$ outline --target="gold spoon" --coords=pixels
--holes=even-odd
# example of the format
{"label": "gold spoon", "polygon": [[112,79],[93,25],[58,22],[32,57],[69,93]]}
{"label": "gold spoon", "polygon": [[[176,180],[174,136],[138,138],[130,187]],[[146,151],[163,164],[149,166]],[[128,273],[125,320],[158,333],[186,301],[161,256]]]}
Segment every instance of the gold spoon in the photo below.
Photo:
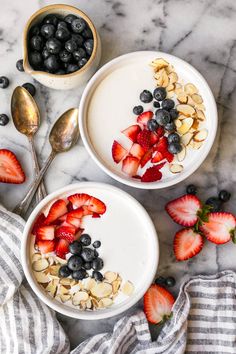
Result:
{"label": "gold spoon", "polygon": [[78,109],[74,108],[67,111],[57,120],[52,128],[49,136],[49,140],[52,148],[52,150],[45,164],[36,177],[34,181],[31,185],[23,200],[15,207],[14,212],[20,215],[24,215],[28,209],[34,195],[44,175],[57,153],[65,152],[72,148],[77,142],[79,137],[78,114]]}
{"label": "gold spoon", "polygon": [[[28,138],[31,150],[31,155],[33,159],[34,163],[34,172],[36,176],[39,172],[39,166],[35,149],[33,138],[39,127],[40,123],[40,116],[37,104],[33,98],[30,94],[25,88],[19,86],[15,88],[15,89],[12,95],[11,104],[11,112],[13,119],[14,124],[17,130]],[[40,184],[36,196],[39,203],[47,194],[42,180]]]}

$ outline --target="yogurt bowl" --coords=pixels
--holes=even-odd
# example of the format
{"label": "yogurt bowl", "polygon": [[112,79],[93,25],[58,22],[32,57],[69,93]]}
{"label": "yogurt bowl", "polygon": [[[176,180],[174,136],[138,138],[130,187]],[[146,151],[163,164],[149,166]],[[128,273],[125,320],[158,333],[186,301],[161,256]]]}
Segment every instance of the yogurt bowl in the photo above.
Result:
{"label": "yogurt bowl", "polygon": [[[24,229],[21,252],[23,268],[27,279],[33,290],[43,302],[58,312],[71,317],[91,320],[111,317],[126,310],[140,300],[152,282],[157,269],[159,256],[159,249],[157,235],[153,223],[144,208],[131,196],[117,188],[109,185],[92,182],[83,182],[65,187],[47,196],[35,209],[30,216]],[[35,244],[35,237],[32,233],[37,218],[42,212],[47,215],[51,207],[59,198],[68,202],[67,197],[78,193],[91,196],[103,202],[107,210],[99,217],[93,217],[99,215],[85,215],[80,227],[84,229],[83,233],[89,234],[92,239],[92,244],[96,240],[101,241],[101,247],[96,249],[104,262],[104,266],[101,272],[105,278],[101,281],[95,281],[91,276],[92,270],[88,270],[87,278],[80,281],[74,280],[70,275],[68,278],[59,276],[58,271],[51,274],[51,269],[57,270],[72,256],[68,253],[64,259],[55,255],[56,250],[42,255]],[[77,299],[82,295],[87,298],[86,292],[91,295],[92,306],[80,308],[84,302]],[[103,282],[106,287],[105,292],[101,295],[97,293],[97,286],[103,289]],[[39,258],[46,264],[46,268],[38,263]],[[45,274],[50,280],[40,280]],[[55,265],[51,259],[56,259],[59,263]],[[54,221],[55,226],[58,230],[58,222]],[[52,292],[52,282],[56,287]],[[73,283],[68,291],[68,286],[72,281]],[[101,300],[103,295],[105,299]]]}

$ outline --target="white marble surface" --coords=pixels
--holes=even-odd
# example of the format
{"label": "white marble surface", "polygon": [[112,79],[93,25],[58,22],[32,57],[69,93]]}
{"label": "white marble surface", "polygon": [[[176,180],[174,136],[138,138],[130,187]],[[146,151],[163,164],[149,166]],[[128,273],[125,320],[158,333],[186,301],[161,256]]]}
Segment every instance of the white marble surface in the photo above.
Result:
{"label": "white marble surface", "polygon": [[[232,0],[120,0],[86,0],[74,1],[58,0],[57,2],[72,4],[84,10],[92,19],[100,32],[103,47],[102,64],[121,54],[137,50],[160,50],[179,56],[192,64],[204,75],[213,91],[218,105],[220,122],[218,137],[210,154],[201,167],[186,181],[165,191],[141,191],[121,185],[104,174],[89,157],[81,141],[72,151],[57,157],[47,174],[46,181],[47,191],[51,192],[67,184],[82,180],[94,180],[110,183],[123,188],[139,200],[151,215],[158,231],[161,249],[159,274],[175,276],[177,280],[176,295],[181,282],[191,275],[201,273],[208,274],[224,269],[236,269],[235,257],[236,247],[229,244],[216,248],[213,244],[207,243],[200,255],[187,262],[177,263],[174,258],[172,250],[172,238],[177,227],[172,223],[164,211],[166,201],[183,193],[187,184],[193,182],[199,186],[199,195],[203,198],[216,194],[218,189],[224,187],[235,193],[226,208],[235,212],[236,193],[234,185],[236,181],[235,169],[236,157],[236,127],[235,123],[236,105],[236,42],[235,38],[236,28],[236,3]],[[16,60],[22,57],[21,40],[23,27],[29,16],[40,7],[54,3],[50,0],[21,1],[13,0],[0,0],[0,75],[7,75],[12,82],[8,89],[0,91],[0,112],[10,114],[9,104],[12,92],[15,86],[31,80],[25,73],[19,73],[15,67]],[[50,150],[48,139],[50,128],[56,117],[69,108],[78,105],[83,88],[71,91],[61,92],[50,90],[36,83],[37,91],[36,98],[41,110],[42,124],[36,138],[37,150],[42,164]],[[28,182],[20,186],[0,185],[0,201],[7,207],[11,208],[21,199],[32,179],[32,164],[26,139],[17,132],[12,123],[4,127],[0,127],[0,147],[9,148],[17,153],[28,177]],[[118,318],[96,322],[79,321],[60,317],[73,345],[92,334],[110,330]]]}

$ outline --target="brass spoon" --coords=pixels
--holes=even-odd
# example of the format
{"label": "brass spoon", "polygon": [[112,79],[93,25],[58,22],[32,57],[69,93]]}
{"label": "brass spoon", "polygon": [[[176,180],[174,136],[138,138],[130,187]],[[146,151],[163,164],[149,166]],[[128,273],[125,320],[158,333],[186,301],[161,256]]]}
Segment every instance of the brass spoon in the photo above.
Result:
{"label": "brass spoon", "polygon": [[49,140],[52,148],[52,150],[45,164],[36,177],[34,181],[31,185],[23,200],[15,207],[14,212],[20,215],[24,215],[28,209],[34,195],[44,175],[57,153],[65,152],[72,148],[77,142],[79,137],[78,116],[78,109],[74,108],[67,111],[57,120],[52,128],[49,136]]}
{"label": "brass spoon", "polygon": [[[37,104],[33,98],[30,94],[25,88],[19,86],[14,89],[11,101],[11,111],[13,119],[14,124],[17,130],[28,138],[31,150],[31,155],[33,159],[34,163],[34,172],[36,176],[39,172],[39,166],[35,149],[33,138],[39,127],[40,123],[40,116]],[[47,195],[46,190],[42,181],[38,188],[36,196],[38,202],[42,200]]]}

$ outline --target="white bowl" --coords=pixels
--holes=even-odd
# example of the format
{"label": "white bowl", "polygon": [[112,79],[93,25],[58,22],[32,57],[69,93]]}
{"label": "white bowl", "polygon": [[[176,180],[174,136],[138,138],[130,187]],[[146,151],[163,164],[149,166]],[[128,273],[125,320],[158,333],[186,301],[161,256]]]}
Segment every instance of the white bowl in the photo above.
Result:
{"label": "white bowl", "polygon": [[[21,254],[23,269],[26,277],[33,290],[42,301],[54,310],[70,317],[91,320],[106,318],[119,314],[128,309],[142,298],[144,294],[152,282],[157,269],[159,257],[159,249],[158,240],[155,228],[147,212],[135,199],[125,192],[113,186],[105,184],[92,182],[81,182],[64,187],[49,195],[39,203],[30,216],[25,226],[22,239]],[[131,217],[133,217],[136,223],[145,231],[142,235],[145,239],[145,245],[147,242],[146,255],[147,261],[142,271],[138,275],[134,264],[129,264],[129,273],[132,272],[139,282],[133,294],[122,302],[113,305],[109,308],[93,311],[84,311],[75,309],[57,301],[45,292],[35,279],[32,270],[30,258],[30,242],[31,230],[35,220],[45,207],[60,197],[79,192],[90,194],[103,200],[107,206],[107,212],[99,219],[90,219],[93,224],[95,220],[99,220],[95,226],[96,234],[102,232],[101,223],[106,221],[101,219],[108,213],[109,207],[109,200],[113,199],[119,202],[120,208],[124,205],[129,208]],[[106,236],[111,237],[116,234],[117,230],[115,231],[118,222],[120,217],[119,212],[115,213],[111,202],[110,207],[111,215],[116,215],[115,220],[111,220],[109,214],[106,223],[110,226],[109,231]],[[102,250],[107,251],[106,246],[109,248],[111,245],[106,245],[106,241],[102,238],[101,255],[102,256],[106,267],[106,252],[102,255]],[[124,250],[120,250],[121,256],[121,262],[125,259],[127,260]],[[127,215],[127,224],[122,226],[122,230],[129,228],[129,215]],[[114,250],[112,242],[112,248],[116,253],[116,239],[114,239]],[[110,263],[114,257],[113,253],[108,256]],[[125,242],[129,242],[128,237]],[[141,252],[145,252],[142,247]],[[136,245],[133,245],[135,251]],[[116,269],[108,269],[114,271]],[[125,279],[131,281],[133,279]]]}
{"label": "white bowl", "polygon": [[[79,121],[82,140],[87,150],[95,162],[109,175],[120,182],[133,187],[144,189],[159,189],[171,186],[184,180],[196,170],[206,158],[213,144],[216,135],[218,118],[216,104],[212,93],[206,81],[199,72],[186,62],[174,56],[162,52],[146,51],[142,51],[123,55],[109,62],[97,71],[87,85],[81,99],[79,110]],[[208,130],[208,136],[202,147],[198,150],[195,150],[185,158],[183,172],[176,174],[166,173],[160,181],[148,183],[144,183],[138,180],[127,177],[121,170],[121,166],[114,163],[111,154],[111,149],[112,143],[117,137],[115,134],[135,123],[132,111],[133,106],[139,104],[139,93],[144,89],[154,90],[155,82],[150,88],[150,76],[149,63],[154,59],[159,57],[166,59],[169,63],[174,65],[176,71],[180,79],[195,84],[203,98],[206,109],[206,127]],[[90,136],[90,132],[88,126],[88,110],[96,88],[107,82],[116,85],[116,95],[111,93],[112,89],[106,91],[107,107],[109,107],[109,100],[116,104],[110,109],[109,122],[106,115],[99,112],[99,103],[101,99],[98,94],[95,100],[97,102],[97,121],[94,122],[94,129],[99,129],[99,143],[94,144]],[[126,68],[129,68],[130,75],[123,74],[122,78],[116,76]],[[124,120],[121,122],[123,116],[127,117],[127,124],[124,125]],[[125,91],[126,87],[133,87],[129,91]],[[143,82],[146,78],[149,74],[147,82]],[[102,96],[104,106],[105,95]],[[140,70],[136,70],[136,63]],[[118,117],[117,110],[121,118]],[[99,145],[101,140],[103,145]],[[104,132],[104,136],[102,133],[101,128]]]}

